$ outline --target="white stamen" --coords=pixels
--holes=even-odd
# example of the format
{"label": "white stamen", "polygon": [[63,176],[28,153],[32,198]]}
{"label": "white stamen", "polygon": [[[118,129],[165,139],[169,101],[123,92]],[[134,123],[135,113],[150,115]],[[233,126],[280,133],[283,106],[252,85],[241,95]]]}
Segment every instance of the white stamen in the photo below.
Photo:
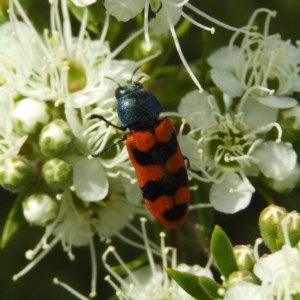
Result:
{"label": "white stamen", "polygon": [[[79,33],[76,46],[75,56],[76,58],[78,57],[81,50],[82,48],[83,50],[84,37],[86,29],[88,17],[88,10],[86,9],[85,8],[84,13],[81,22],[80,30]],[[102,45],[103,42],[104,41],[100,41]],[[105,26],[102,31],[102,33],[103,33]]]}
{"label": "white stamen", "polygon": [[174,41],[175,46],[177,50],[177,52],[182,62],[191,78],[199,89],[199,92],[202,92],[203,90],[200,84],[195,75],[192,71],[185,58],[182,52],[181,47],[177,38],[175,29],[170,18],[169,14],[167,10],[165,10],[165,14],[168,22],[170,31]]}
{"label": "white stamen", "polygon": [[208,31],[212,34],[216,33],[215,32],[215,28],[213,27],[209,27],[202,24],[196,21],[188,15],[183,11],[181,11],[181,15],[190,22],[196,26],[204,30]]}
{"label": "white stamen", "polygon": [[96,296],[97,294],[97,263],[96,258],[95,247],[92,237],[90,240],[89,246],[90,250],[91,262],[91,268],[92,272],[91,277],[91,291],[89,295],[92,298]]}
{"label": "white stamen", "polygon": [[70,294],[74,295],[77,299],[82,300],[90,300],[90,299],[81,294],[72,288],[72,287],[65,283],[60,281],[60,280],[57,279],[59,278],[53,278],[53,283],[60,286],[70,293]]}
{"label": "white stamen", "polygon": [[[162,264],[163,268],[166,268],[167,266],[167,260],[166,253],[165,240],[166,234],[164,232],[160,232],[160,240],[161,248],[162,260]],[[168,283],[168,276],[166,272],[163,272],[163,281],[164,289],[167,289]]]}
{"label": "white stamen", "polygon": [[149,262],[150,266],[153,276],[155,275],[157,271],[155,265],[152,251],[151,250],[149,243],[145,226],[146,220],[147,222],[146,218],[142,217],[143,218],[140,218],[142,232],[144,239],[144,243],[145,247]]}
{"label": "white stamen", "polygon": [[118,282],[122,284],[122,286],[126,287],[127,289],[130,288],[129,284],[125,281],[124,281],[122,277],[117,274],[113,269],[107,262],[107,257],[109,253],[113,253],[114,256],[126,271],[128,271],[128,274],[133,281],[139,285],[135,277],[125,264],[123,261],[117,254],[114,247],[113,246],[109,246],[102,256],[102,260],[105,267],[108,271]]}
{"label": "white stamen", "polygon": [[105,41],[107,34],[109,26],[110,21],[110,17],[109,14],[106,14],[105,20],[101,34],[100,39],[100,43],[103,44],[105,43]]}
{"label": "white stamen", "polygon": [[188,2],[185,6],[200,16],[214,23],[219,26],[231,31],[235,31],[243,33],[247,33],[249,34],[250,32],[245,30],[241,28],[238,28],[231,26],[216,19],[203,12],[191,4],[189,3]]}
{"label": "white stamen", "polygon": [[28,272],[34,267],[38,264],[38,262],[42,260],[52,249],[59,241],[60,240],[60,236],[58,236],[54,238],[49,245],[49,247],[42,252],[32,261],[23,269],[19,272],[13,276],[13,280],[15,281],[19,279],[19,278],[23,276]]}
{"label": "white stamen", "polygon": [[146,50],[150,51],[151,49],[151,44],[149,32],[149,19],[148,21],[149,15],[149,0],[145,0],[144,17],[144,34],[146,46]]}

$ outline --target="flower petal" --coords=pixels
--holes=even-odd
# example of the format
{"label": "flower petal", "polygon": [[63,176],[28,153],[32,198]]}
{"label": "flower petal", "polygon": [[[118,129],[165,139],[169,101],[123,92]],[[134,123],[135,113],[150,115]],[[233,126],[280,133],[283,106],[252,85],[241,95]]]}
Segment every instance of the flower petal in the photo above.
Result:
{"label": "flower petal", "polygon": [[143,10],[145,6],[145,0],[127,0],[125,1],[121,0],[105,0],[104,4],[107,11],[110,14],[119,20],[125,22],[133,18]]}
{"label": "flower petal", "polygon": [[208,102],[209,98],[214,97],[206,92],[199,93],[198,90],[189,93],[183,97],[179,105],[178,110],[181,115],[186,119],[189,124],[195,127],[200,127],[204,128],[214,123],[214,119],[211,107]]}
{"label": "flower petal", "polygon": [[300,75],[298,75],[294,83],[293,87],[293,91],[298,92],[300,92]]}
{"label": "flower petal", "polygon": [[100,160],[96,159],[90,159],[85,158],[78,160],[74,167],[73,181],[76,195],[81,199],[85,201],[90,201],[92,202],[102,200],[107,196],[108,192],[108,182],[105,171]]}
{"label": "flower petal", "polygon": [[243,282],[232,285],[229,289],[228,289],[225,295],[224,300],[241,300],[239,299],[248,300],[270,300],[274,298],[272,296],[268,297],[267,294],[267,290],[265,289],[261,286],[248,282]]}
{"label": "flower petal", "polygon": [[297,105],[297,100],[293,98],[289,97],[277,96],[268,96],[266,97],[257,97],[256,100],[260,103],[266,106],[274,108],[284,109],[293,107]]}
{"label": "flower petal", "polygon": [[259,159],[258,167],[263,174],[267,177],[276,180],[282,180],[289,176],[292,172],[296,166],[297,159],[297,155],[290,143],[277,143],[273,141],[267,141],[259,146],[253,151],[252,155]]}
{"label": "flower petal", "polygon": [[224,213],[235,213],[245,208],[249,205],[252,195],[255,190],[247,178],[242,179],[241,177],[234,173],[225,175],[224,180],[220,183],[214,183],[211,188],[210,193],[210,201],[212,205],[215,209]]}
{"label": "flower petal", "polygon": [[212,69],[211,71],[211,75],[212,79],[217,86],[226,94],[232,97],[236,97],[241,96],[243,92],[243,88],[240,81],[236,78],[232,72],[225,70]]}
{"label": "flower petal", "polygon": [[162,34],[168,31],[169,31],[170,27],[168,23],[167,17],[166,15],[167,13],[170,17],[170,18],[173,25],[174,27],[180,19],[181,15],[181,12],[182,8],[175,5],[168,4],[166,0],[164,3],[163,1],[163,6],[156,15],[151,21],[150,23],[151,27],[153,30],[157,35]]}
{"label": "flower petal", "polygon": [[233,70],[232,58],[236,57],[236,55],[242,53],[239,47],[235,46],[231,47],[223,47],[214,52],[213,54],[209,56],[207,60],[210,66],[215,69],[226,70]]}
{"label": "flower petal", "polygon": [[247,125],[252,129],[258,129],[271,123],[276,122],[278,114],[278,109],[276,108],[269,107],[261,104],[253,98],[248,98],[245,102],[242,108],[243,114],[244,112],[244,120]]}
{"label": "flower petal", "polygon": [[292,171],[290,175],[286,177],[282,180],[278,180],[274,181],[271,182],[270,185],[272,188],[274,190],[280,193],[286,193],[290,192],[299,184],[300,178],[300,166],[298,165],[296,165],[295,169]]}

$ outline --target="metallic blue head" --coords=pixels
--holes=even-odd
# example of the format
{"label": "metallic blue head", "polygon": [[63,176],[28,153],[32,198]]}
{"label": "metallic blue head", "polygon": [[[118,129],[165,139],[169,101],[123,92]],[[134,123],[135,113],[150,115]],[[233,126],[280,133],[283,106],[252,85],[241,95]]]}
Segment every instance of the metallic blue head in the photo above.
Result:
{"label": "metallic blue head", "polygon": [[144,89],[141,83],[137,82],[134,82],[127,85],[120,86],[116,89],[115,94],[117,101],[117,110],[119,118],[121,122],[121,127],[124,128],[134,129],[138,128],[152,124],[157,120],[158,116],[163,110],[160,104],[155,96],[149,91]]}

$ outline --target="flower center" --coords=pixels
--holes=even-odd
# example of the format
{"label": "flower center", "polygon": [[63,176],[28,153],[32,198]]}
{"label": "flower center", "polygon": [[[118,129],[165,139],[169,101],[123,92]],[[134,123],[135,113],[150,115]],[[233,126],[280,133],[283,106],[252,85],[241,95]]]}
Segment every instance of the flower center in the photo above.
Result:
{"label": "flower center", "polygon": [[249,159],[248,152],[253,141],[252,136],[246,134],[247,130],[247,126],[240,119],[239,115],[232,116],[228,114],[224,116],[219,116],[218,124],[213,128],[210,129],[211,132],[207,132],[207,137],[204,141],[204,143],[206,139],[206,145],[210,157],[213,158],[215,164],[217,164],[220,166],[232,168],[240,168],[243,160]]}
{"label": "flower center", "polygon": [[68,89],[70,93],[73,93],[77,91],[81,90],[85,87],[87,82],[87,78],[85,70],[83,66],[80,62],[76,61],[70,61],[68,65],[69,67],[67,80],[68,84]]}
{"label": "flower center", "polygon": [[54,70],[50,70],[47,77],[47,84],[50,88],[54,88],[58,85],[61,86],[64,91],[68,93],[74,93],[81,90],[85,88],[87,81],[87,77],[85,69],[83,65],[79,61],[71,60],[63,59],[65,60],[60,61],[60,65],[56,65]]}

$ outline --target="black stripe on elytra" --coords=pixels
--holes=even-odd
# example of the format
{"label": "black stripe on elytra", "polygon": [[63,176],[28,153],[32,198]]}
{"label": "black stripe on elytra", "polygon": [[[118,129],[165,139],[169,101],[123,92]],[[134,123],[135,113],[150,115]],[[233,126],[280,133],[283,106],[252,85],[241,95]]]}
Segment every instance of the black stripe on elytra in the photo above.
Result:
{"label": "black stripe on elytra", "polygon": [[188,179],[186,170],[184,167],[180,167],[175,173],[166,173],[160,180],[154,181],[148,181],[141,189],[143,196],[143,197],[152,202],[153,202],[159,197],[165,195],[169,196],[173,196],[180,187],[183,187],[188,185]]}
{"label": "black stripe on elytra", "polygon": [[162,166],[165,165],[168,160],[176,151],[178,147],[177,139],[176,134],[174,131],[169,141],[156,143],[149,151],[141,151],[137,149],[133,149],[132,152],[134,156],[135,160],[138,164],[143,166],[152,165],[157,165],[157,164]]}
{"label": "black stripe on elytra", "polygon": [[186,203],[183,203],[176,205],[170,209],[165,211],[162,215],[164,219],[165,219],[168,221],[176,221],[180,219],[180,218],[184,216],[187,210],[187,206],[188,207]]}

